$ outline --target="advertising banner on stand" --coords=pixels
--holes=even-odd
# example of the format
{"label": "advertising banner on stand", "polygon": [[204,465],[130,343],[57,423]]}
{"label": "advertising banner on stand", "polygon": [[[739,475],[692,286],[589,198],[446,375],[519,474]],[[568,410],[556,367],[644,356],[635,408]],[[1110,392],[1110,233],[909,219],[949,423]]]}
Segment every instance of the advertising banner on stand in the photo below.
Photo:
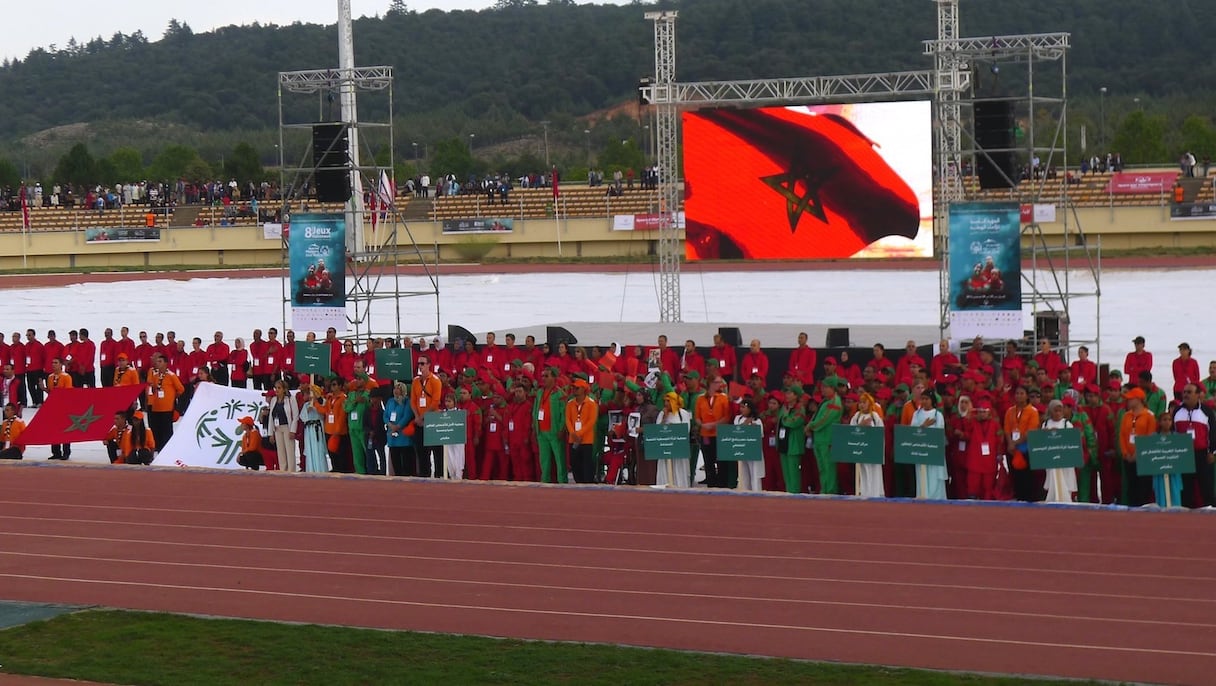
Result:
{"label": "advertising banner on stand", "polygon": [[322,331],[332,327],[343,333],[347,330],[345,274],[346,249],[345,242],[345,216],[338,214],[298,214],[293,216],[289,236],[289,256],[293,329],[305,331]]}
{"label": "advertising banner on stand", "polygon": [[443,220],[442,225],[442,233],[447,234],[484,233],[512,233],[514,224],[513,219],[507,218],[472,218],[464,219]]}
{"label": "advertising banner on stand", "polygon": [[949,209],[949,312],[951,337],[962,339],[978,336],[997,338],[1020,338],[1023,334],[1021,282],[1020,206],[1015,202],[971,202],[952,204]]}
{"label": "advertising banner on stand", "polygon": [[100,227],[85,229],[86,244],[102,243],[148,241],[159,241],[161,237],[161,229],[154,227]]}

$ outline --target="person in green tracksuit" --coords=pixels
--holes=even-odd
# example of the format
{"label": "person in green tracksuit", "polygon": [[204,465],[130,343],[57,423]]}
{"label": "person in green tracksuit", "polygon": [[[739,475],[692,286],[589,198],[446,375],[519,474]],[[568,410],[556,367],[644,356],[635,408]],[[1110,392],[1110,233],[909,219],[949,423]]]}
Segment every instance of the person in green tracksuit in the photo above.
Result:
{"label": "person in green tracksuit", "polygon": [[1097,436],[1092,423],[1087,415],[1077,409],[1077,398],[1075,394],[1066,394],[1064,398],[1065,416],[1082,435],[1085,466],[1077,471],[1077,502],[1088,503],[1095,502],[1092,498],[1092,483],[1100,470],[1099,451]]}
{"label": "person in green tracksuit", "polygon": [[806,418],[805,413],[799,402],[799,397],[796,393],[775,391],[771,396],[782,395],[783,405],[778,413],[777,436],[783,478],[788,493],[800,493],[802,481],[801,470],[801,461],[805,451],[805,434]]}
{"label": "person in green tracksuit", "polygon": [[566,399],[561,389],[556,387],[557,371],[550,366],[541,373],[541,388],[536,391],[533,412],[534,432],[536,436],[539,456],[541,479],[542,483],[567,483],[567,468],[562,437]]}
{"label": "person in green tracksuit", "polygon": [[812,436],[814,453],[820,476],[821,494],[839,494],[836,470],[836,463],[832,458],[830,452],[832,427],[841,421],[843,414],[843,407],[834,387],[826,383],[820,385],[823,399],[808,428]]}
{"label": "person in green tracksuit", "polygon": [[367,440],[366,435],[366,422],[370,400],[366,386],[369,377],[364,373],[358,373],[350,385],[350,389],[345,400],[344,409],[348,416],[348,428],[356,474],[367,474],[366,459]]}

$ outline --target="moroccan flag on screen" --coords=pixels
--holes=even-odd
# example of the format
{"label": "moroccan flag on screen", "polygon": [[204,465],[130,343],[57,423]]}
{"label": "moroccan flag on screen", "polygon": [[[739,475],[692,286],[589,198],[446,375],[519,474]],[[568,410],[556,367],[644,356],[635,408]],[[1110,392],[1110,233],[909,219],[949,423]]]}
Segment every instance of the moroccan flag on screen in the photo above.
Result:
{"label": "moroccan flag on screen", "polygon": [[920,225],[919,201],[914,191],[879,154],[871,141],[843,116],[829,113],[812,114],[781,108],[743,110],[721,109],[686,113],[682,124],[685,143],[687,250],[688,259],[746,258],[751,259],[809,258],[846,258],[888,235],[915,239]]}
{"label": "moroccan flag on screen", "polygon": [[144,389],[142,385],[103,388],[67,388],[53,390],[20,437],[22,445],[44,445],[104,440],[113,424],[114,413],[129,409]]}

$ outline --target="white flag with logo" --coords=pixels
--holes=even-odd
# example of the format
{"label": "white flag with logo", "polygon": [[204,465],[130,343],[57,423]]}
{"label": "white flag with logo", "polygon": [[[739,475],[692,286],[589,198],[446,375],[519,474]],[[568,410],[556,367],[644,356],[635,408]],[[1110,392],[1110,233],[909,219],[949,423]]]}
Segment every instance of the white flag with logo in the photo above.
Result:
{"label": "white flag with logo", "polygon": [[175,425],[173,436],[158,456],[157,464],[172,464],[182,467],[202,467],[226,469],[239,469],[236,459],[240,453],[241,437],[236,432],[240,418],[248,416],[257,420],[260,409],[267,404],[263,391],[243,389],[200,382],[186,412]]}

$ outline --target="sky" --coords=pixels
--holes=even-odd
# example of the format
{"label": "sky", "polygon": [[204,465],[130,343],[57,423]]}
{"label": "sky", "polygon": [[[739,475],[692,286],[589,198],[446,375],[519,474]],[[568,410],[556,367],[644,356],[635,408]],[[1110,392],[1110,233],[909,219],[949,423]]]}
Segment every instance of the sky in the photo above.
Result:
{"label": "sky", "polygon": [[[81,43],[99,35],[108,40],[116,31],[129,35],[141,30],[150,41],[160,40],[171,18],[186,22],[196,34],[232,24],[271,23],[285,25],[295,22],[331,24],[337,20],[337,0],[213,0],[188,3],[122,0],[100,4],[94,0],[55,0],[53,7],[29,2],[6,3],[4,21],[0,22],[0,58],[23,58],[35,47],[47,48],[53,44],[62,49],[73,36]],[[451,10],[480,10],[494,5],[493,0],[405,0],[411,10],[422,12],[430,9]],[[390,4],[390,0],[351,0],[353,17],[384,15]],[[622,4],[625,0],[596,0],[594,4]],[[581,4],[592,4],[585,0],[576,0]]]}

